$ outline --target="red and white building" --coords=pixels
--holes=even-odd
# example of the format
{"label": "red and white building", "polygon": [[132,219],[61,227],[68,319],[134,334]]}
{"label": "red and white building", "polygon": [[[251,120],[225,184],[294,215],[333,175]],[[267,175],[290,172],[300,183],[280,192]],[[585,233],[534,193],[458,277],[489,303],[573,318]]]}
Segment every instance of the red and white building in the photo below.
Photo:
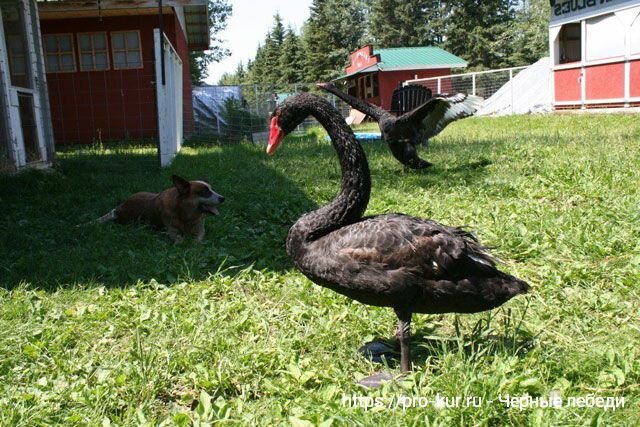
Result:
{"label": "red and white building", "polygon": [[550,54],[553,70],[553,101],[555,109],[640,106],[640,0],[552,0],[549,32]]}
{"label": "red and white building", "polygon": [[[350,64],[345,70],[346,74],[336,80],[344,80],[351,95],[388,110],[391,109],[392,96],[395,89],[402,86],[402,82],[408,80],[450,75],[453,68],[465,68],[468,62],[440,48],[432,46],[405,47],[395,48],[375,48],[371,45],[365,45],[350,55]],[[450,90],[450,85],[440,89],[445,92]]]}
{"label": "red and white building", "polygon": [[56,145],[93,143],[97,141],[155,139],[159,140],[161,163],[167,164],[180,147],[183,139],[193,125],[192,89],[189,65],[189,51],[204,50],[209,47],[209,34],[207,0],[103,0],[95,1],[73,0],[38,0],[42,41],[54,136]]}

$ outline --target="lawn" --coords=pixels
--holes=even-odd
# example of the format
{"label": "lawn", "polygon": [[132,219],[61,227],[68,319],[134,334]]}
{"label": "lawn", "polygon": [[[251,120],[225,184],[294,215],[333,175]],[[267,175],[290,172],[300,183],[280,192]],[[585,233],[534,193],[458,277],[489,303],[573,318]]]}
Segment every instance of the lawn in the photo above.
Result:
{"label": "lawn", "polygon": [[[247,144],[186,147],[169,169],[156,170],[154,151],[140,146],[59,152],[56,170],[0,177],[0,331],[0,426],[80,425],[103,426],[242,424],[251,425],[411,425],[454,426],[636,425],[640,415],[640,120],[634,115],[560,115],[467,119],[450,126],[420,154],[436,166],[421,172],[403,170],[381,142],[364,142],[372,170],[373,192],[367,213],[402,212],[472,229],[505,262],[502,268],[530,282],[532,291],[491,312],[459,316],[459,335],[454,327],[456,315],[414,316],[414,373],[378,390],[361,389],[354,381],[382,369],[356,352],[367,340],[390,337],[396,321],[391,309],[366,307],[315,285],[293,269],[283,248],[288,227],[304,212],[327,203],[336,192],[340,174],[333,150],[318,132],[288,139],[272,159],[260,147]],[[171,245],[168,236],[143,227],[106,224],[76,226],[103,215],[133,192],[163,190],[174,173],[193,179],[205,176],[226,199],[219,217],[207,219],[205,243]],[[560,407],[543,407],[552,395]]]}

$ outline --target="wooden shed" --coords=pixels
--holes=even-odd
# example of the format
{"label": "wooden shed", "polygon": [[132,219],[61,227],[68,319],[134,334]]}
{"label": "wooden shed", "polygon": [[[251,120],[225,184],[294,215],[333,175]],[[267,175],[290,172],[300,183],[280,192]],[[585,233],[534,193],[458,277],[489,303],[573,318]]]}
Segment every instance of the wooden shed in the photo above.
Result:
{"label": "wooden shed", "polygon": [[337,80],[345,80],[350,94],[386,109],[390,110],[393,91],[401,86],[402,82],[412,79],[435,77],[451,74],[452,68],[462,68],[467,66],[466,61],[440,48],[431,46],[392,48],[375,48],[371,45],[365,45],[350,55],[350,65],[345,69],[346,74]]}
{"label": "wooden shed", "polygon": [[582,0],[578,1],[560,0],[550,0],[551,12],[549,31],[550,53],[553,69],[553,94],[555,109],[625,106],[640,106],[640,0]]}
{"label": "wooden shed", "polygon": [[189,65],[189,51],[204,50],[209,47],[209,34],[207,0],[55,0],[39,2],[39,8],[54,133],[57,144],[86,144],[98,141],[159,139],[161,164],[167,164],[180,147],[184,136],[189,134],[193,126],[192,89]]}

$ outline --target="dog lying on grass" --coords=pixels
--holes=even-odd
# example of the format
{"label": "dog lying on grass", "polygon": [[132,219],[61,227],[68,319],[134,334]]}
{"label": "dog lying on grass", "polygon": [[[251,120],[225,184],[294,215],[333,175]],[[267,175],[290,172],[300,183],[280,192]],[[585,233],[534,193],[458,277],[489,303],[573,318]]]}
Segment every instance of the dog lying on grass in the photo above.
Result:
{"label": "dog lying on grass", "polygon": [[136,193],[124,202],[94,222],[101,222],[114,221],[120,224],[126,224],[138,222],[146,223],[157,229],[166,229],[174,243],[180,243],[186,235],[192,235],[197,243],[203,240],[205,232],[204,225],[204,218],[208,215],[219,215],[217,206],[224,201],[224,197],[213,190],[209,183],[203,180],[188,181],[176,175],[172,175],[173,186],[159,193],[143,192]]}

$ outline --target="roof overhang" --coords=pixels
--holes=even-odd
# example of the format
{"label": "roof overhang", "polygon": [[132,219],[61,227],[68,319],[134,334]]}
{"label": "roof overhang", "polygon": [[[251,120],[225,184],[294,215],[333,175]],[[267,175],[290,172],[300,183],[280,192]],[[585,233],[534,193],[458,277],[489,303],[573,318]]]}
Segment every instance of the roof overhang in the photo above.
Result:
{"label": "roof overhang", "polygon": [[640,0],[614,0],[600,1],[584,2],[581,7],[575,8],[571,1],[564,0],[551,1],[549,27],[556,27],[567,23],[578,22],[585,19],[637,6],[640,4]]}
{"label": "roof overhang", "polygon": [[383,63],[379,65],[380,71],[386,72],[387,71],[406,71],[419,70],[438,69],[442,69],[447,68],[445,69],[456,68],[464,68],[468,66],[466,62],[463,64],[444,64],[422,65],[411,66],[397,67],[385,67]]}
{"label": "roof overhang", "polygon": [[[40,19],[63,19],[93,17],[133,16],[140,15],[152,15],[158,13],[159,4],[158,0],[37,0]],[[209,48],[209,25],[207,0],[162,0],[162,13],[167,14],[174,13],[176,8],[180,8],[184,11],[186,36],[188,40],[188,46],[190,50],[205,50]]]}
{"label": "roof overhang", "polygon": [[423,70],[434,69],[440,69],[463,68],[468,66],[466,62],[463,64],[446,64],[424,65],[417,66],[395,67],[384,67],[384,63],[378,63],[364,69],[359,70],[355,72],[343,75],[332,80],[334,81],[343,80],[351,77],[363,74],[367,74],[373,72],[380,72],[403,71]]}

